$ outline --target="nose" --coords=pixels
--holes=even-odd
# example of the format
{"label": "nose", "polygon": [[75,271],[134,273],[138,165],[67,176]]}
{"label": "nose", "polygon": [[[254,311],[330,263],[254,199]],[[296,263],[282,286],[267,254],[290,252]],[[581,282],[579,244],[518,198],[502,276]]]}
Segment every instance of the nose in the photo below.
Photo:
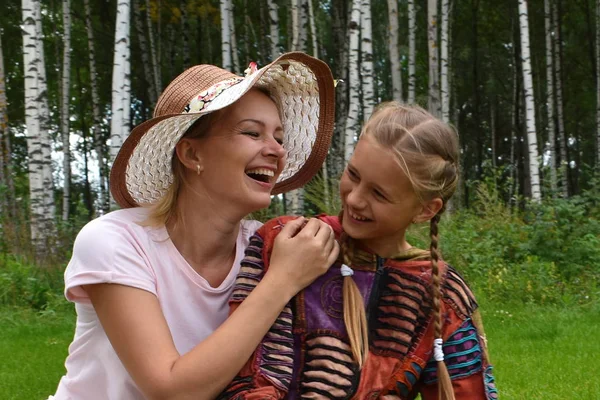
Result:
{"label": "nose", "polygon": [[351,208],[359,210],[365,207],[366,203],[365,198],[359,185],[354,185],[347,194],[346,198],[346,202]]}
{"label": "nose", "polygon": [[284,158],[287,154],[287,151],[273,136],[266,141],[263,153],[267,156],[271,156],[280,159]]}

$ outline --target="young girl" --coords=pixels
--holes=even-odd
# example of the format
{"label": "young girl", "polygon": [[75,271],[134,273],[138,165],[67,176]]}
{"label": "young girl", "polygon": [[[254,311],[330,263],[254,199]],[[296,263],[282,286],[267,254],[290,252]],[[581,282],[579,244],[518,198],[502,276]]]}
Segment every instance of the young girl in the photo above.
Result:
{"label": "young girl", "polygon": [[[340,191],[343,209],[339,217],[321,216],[334,230],[343,248],[338,261],[322,276],[301,292],[288,304],[242,371],[221,395],[222,399],[277,399],[281,398],[342,399],[414,399],[419,393],[422,399],[496,399],[497,395],[487,353],[484,332],[472,292],[458,273],[440,259],[438,248],[438,221],[458,183],[458,146],[456,132],[419,107],[388,103],[380,106],[367,123],[340,182]],[[231,306],[234,311],[261,280],[268,268],[273,241],[288,218],[276,218],[265,224],[251,239],[233,294]],[[415,248],[406,241],[405,233],[410,225],[430,221],[430,251]]]}

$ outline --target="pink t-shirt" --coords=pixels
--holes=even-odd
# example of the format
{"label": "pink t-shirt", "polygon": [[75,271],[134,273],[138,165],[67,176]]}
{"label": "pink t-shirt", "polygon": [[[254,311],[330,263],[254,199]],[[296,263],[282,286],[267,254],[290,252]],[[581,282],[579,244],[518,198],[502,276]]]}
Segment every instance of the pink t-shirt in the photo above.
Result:
{"label": "pink t-shirt", "polygon": [[262,224],[257,221],[242,221],[236,244],[236,258],[229,274],[218,288],[211,287],[206,280],[195,272],[178,251],[170,239],[165,228],[142,227],[137,223],[145,220],[148,210],[137,208],[115,211],[92,221],[83,228],[76,238],[72,257],[65,272],[65,296],[76,304],[77,318],[75,334],[65,365],[68,372],[61,379],[56,394],[49,398],[57,400],[131,400],[144,398],[118,358],[105,333],[85,291],[80,285],[100,283],[110,283],[131,286],[148,291],[157,296],[179,353],[183,355],[208,336],[227,318],[229,310],[228,302],[249,238]]}

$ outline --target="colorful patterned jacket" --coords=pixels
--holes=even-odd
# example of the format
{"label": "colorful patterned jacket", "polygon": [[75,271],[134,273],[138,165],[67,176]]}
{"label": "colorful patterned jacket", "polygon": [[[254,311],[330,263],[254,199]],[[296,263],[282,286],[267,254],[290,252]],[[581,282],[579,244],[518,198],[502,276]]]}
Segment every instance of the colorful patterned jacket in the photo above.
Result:
{"label": "colorful patterned jacket", "polygon": [[[414,399],[419,392],[424,400],[437,399],[437,380],[435,363],[432,359],[433,329],[430,289],[431,273],[430,261],[415,258],[415,251],[389,260],[356,248],[353,259],[354,279],[365,300],[369,333],[369,352],[366,363],[360,371],[353,362],[343,318],[341,262],[337,262],[322,276],[296,296],[283,311],[246,365],[219,398],[256,400],[273,399]],[[483,331],[476,309],[477,304],[470,289],[454,269],[440,262],[443,290],[442,313],[444,321],[443,335],[445,359],[457,399],[497,399],[497,393],[487,356]],[[258,230],[251,240],[236,283],[230,304],[233,312],[259,282],[267,269],[274,240],[289,217],[282,217],[268,222]],[[341,228],[337,217],[319,216],[333,227],[339,239]]]}

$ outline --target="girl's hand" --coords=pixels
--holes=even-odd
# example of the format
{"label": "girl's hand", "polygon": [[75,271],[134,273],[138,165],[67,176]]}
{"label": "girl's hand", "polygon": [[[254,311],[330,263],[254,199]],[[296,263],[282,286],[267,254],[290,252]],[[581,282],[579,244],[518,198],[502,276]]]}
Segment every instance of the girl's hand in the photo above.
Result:
{"label": "girl's hand", "polygon": [[277,236],[275,240],[269,267],[265,278],[273,283],[289,290],[288,294],[290,298],[314,281],[318,277],[326,272],[338,257],[339,247],[332,228],[324,222],[314,217],[307,221],[302,217],[288,222]]}

